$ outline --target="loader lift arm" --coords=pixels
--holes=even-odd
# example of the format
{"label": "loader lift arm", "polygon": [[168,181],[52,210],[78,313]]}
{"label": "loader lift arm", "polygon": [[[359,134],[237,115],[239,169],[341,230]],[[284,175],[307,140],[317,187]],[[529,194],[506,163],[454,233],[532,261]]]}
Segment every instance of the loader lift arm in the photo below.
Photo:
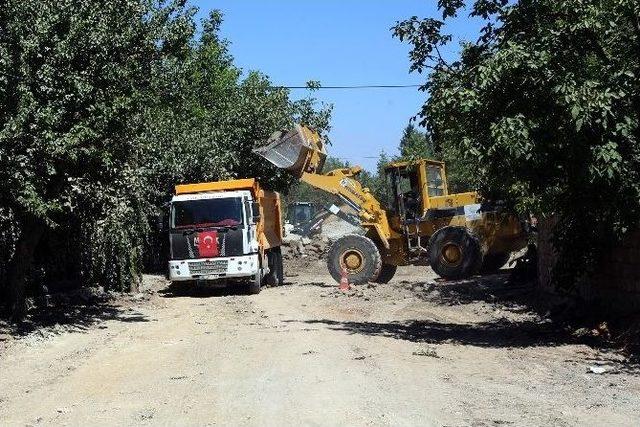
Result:
{"label": "loader lift arm", "polygon": [[304,126],[297,125],[292,131],[279,131],[274,133],[264,145],[253,150],[256,153],[280,168],[286,169],[301,180],[314,187],[335,195],[358,213],[364,227],[374,229],[385,248],[389,248],[388,240],[391,235],[386,212],[381,206],[379,202],[368,189],[364,188],[356,178],[363,169],[358,166],[333,170],[323,175],[322,170],[326,157],[325,146],[316,132]]}
{"label": "loader lift arm", "polygon": [[354,178],[363,170],[358,166],[349,168],[337,169],[324,174],[304,172],[300,178],[304,182],[314,187],[335,195],[357,212],[362,221],[363,225],[373,227],[377,232],[378,236],[386,248],[389,248],[388,238],[390,237],[388,228],[382,225],[388,223],[385,211],[377,200],[368,189],[362,187],[361,183]]}

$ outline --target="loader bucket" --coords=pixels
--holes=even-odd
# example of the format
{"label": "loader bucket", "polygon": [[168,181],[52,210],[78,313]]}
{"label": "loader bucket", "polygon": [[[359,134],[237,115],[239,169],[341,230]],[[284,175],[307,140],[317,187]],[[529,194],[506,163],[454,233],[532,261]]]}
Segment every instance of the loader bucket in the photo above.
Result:
{"label": "loader bucket", "polygon": [[279,168],[285,169],[291,172],[294,176],[300,177],[304,172],[315,173],[321,173],[326,157],[326,151],[323,143],[317,133],[304,126],[296,125],[295,128],[289,131],[278,131],[272,134],[270,138],[266,141],[265,145],[256,148],[252,151],[261,156]]}

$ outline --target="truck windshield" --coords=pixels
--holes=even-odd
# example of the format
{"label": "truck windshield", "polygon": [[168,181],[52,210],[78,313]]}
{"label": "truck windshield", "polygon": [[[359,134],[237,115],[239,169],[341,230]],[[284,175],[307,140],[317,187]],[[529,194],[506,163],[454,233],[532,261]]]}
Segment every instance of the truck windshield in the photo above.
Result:
{"label": "truck windshield", "polygon": [[232,227],[242,224],[242,199],[235,197],[233,198],[220,198],[193,200],[189,200],[173,202],[171,213],[171,224],[172,228],[209,227],[217,226],[224,227]]}

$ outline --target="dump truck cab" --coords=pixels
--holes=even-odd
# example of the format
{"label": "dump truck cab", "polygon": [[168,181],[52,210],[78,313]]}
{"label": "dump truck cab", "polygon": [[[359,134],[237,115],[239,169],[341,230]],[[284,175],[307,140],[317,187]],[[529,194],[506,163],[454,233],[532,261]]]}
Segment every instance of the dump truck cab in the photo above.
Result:
{"label": "dump truck cab", "polygon": [[170,202],[169,221],[169,242],[170,246],[169,277],[171,281],[215,282],[226,283],[226,279],[251,278],[255,290],[259,290],[265,277],[282,282],[281,261],[278,257],[282,237],[280,213],[280,200],[277,193],[262,191],[254,179],[182,185],[176,186],[176,193]]}

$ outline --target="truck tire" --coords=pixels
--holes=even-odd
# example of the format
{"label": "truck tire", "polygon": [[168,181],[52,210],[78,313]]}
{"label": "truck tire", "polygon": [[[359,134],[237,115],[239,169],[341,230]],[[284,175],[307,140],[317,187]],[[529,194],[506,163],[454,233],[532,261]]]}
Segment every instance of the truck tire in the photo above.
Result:
{"label": "truck tire", "polygon": [[389,282],[394,276],[396,272],[397,268],[397,265],[385,264],[383,262],[382,267],[380,273],[378,277],[375,281],[377,283],[381,284],[385,284]]}
{"label": "truck tire", "polygon": [[263,282],[267,286],[277,286],[282,285],[284,281],[283,264],[283,260],[280,246],[268,250],[267,255],[268,265],[270,270],[268,274],[264,276]]}
{"label": "truck tire", "polygon": [[276,286],[277,282],[276,265],[276,256],[273,247],[266,252],[268,268],[269,268],[269,272],[264,276],[263,281],[264,285],[269,287]]}
{"label": "truck tire", "polygon": [[260,293],[263,279],[262,274],[262,269],[259,269],[258,271],[252,279],[250,279],[248,290],[249,294],[258,294]]}
{"label": "truck tire", "polygon": [[487,254],[484,256],[482,266],[480,270],[481,273],[485,274],[497,272],[499,270],[509,261],[510,257],[510,253],[497,253],[493,254]]}
{"label": "truck tire", "polygon": [[466,278],[478,273],[483,259],[482,253],[479,241],[465,227],[448,226],[439,230],[431,236],[428,246],[428,255],[431,268],[441,277],[448,280],[454,280]]}
{"label": "truck tire", "polygon": [[284,284],[284,274],[283,259],[282,254],[281,247],[277,247],[274,252],[275,256],[275,265],[276,269],[275,272],[276,284],[279,286]]}
{"label": "truck tire", "polygon": [[335,281],[340,282],[343,268],[347,270],[348,279],[351,284],[360,285],[377,279],[381,271],[382,267],[381,255],[379,250],[373,241],[367,237],[356,234],[350,234],[340,238],[333,243],[328,253],[328,258],[327,263],[329,272]]}

